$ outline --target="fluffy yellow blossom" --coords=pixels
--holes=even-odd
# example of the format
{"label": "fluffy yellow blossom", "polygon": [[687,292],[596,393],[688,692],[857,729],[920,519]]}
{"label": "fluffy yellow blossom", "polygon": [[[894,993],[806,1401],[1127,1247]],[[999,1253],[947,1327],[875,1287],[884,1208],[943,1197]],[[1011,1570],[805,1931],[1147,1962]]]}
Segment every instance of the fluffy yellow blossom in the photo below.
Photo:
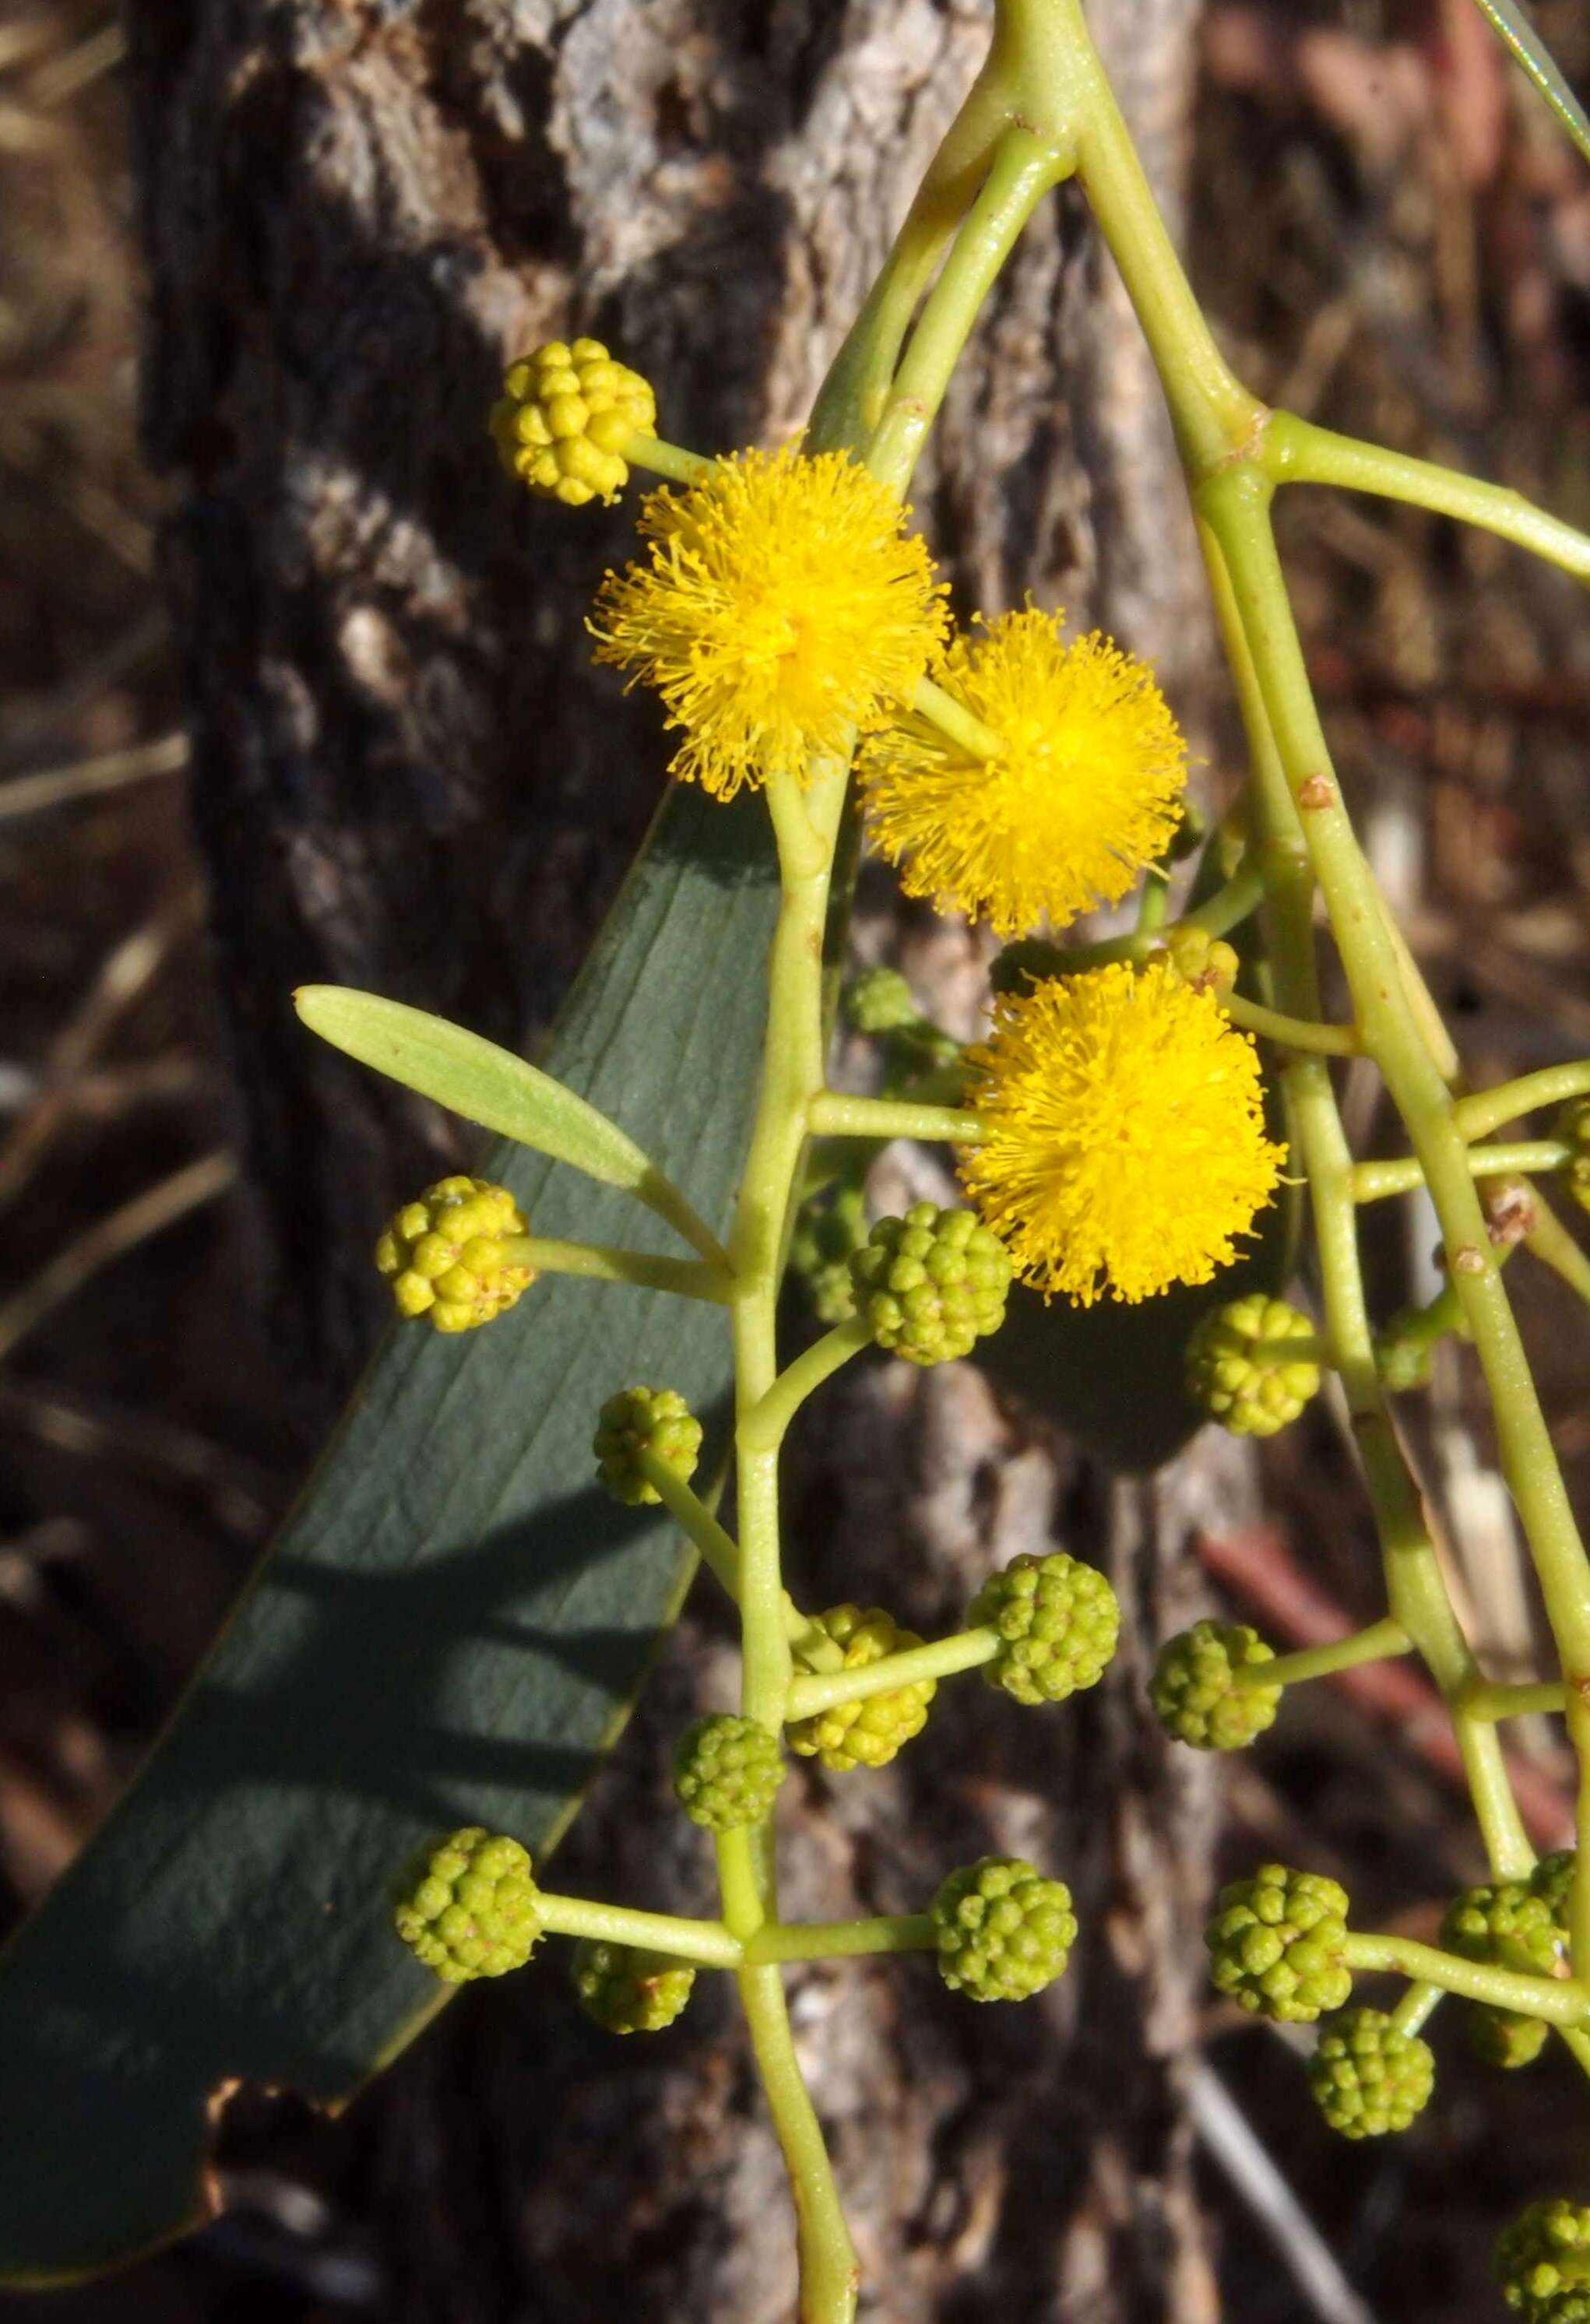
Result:
{"label": "fluffy yellow blossom", "polygon": [[641,510],[651,561],[605,576],[591,624],[598,660],[628,669],[657,689],[683,739],[671,771],[724,798],[772,772],[804,778],[812,753],[848,750],[852,729],[873,730],[903,706],[944,641],[944,593],[921,538],[906,530],[900,503],[846,454],[804,455],[789,446],[772,454],[751,450],[719,460],[687,490],[652,493]]}
{"label": "fluffy yellow blossom", "polygon": [[938,678],[945,691],[998,739],[995,756],[977,757],[916,714],[868,742],[860,761],[874,843],[901,870],[905,892],[987,920],[1003,938],[1030,931],[1045,917],[1058,927],[1102,902],[1118,901],[1173,835],[1186,774],[1186,744],[1148,667],[1096,632],[1063,643],[1060,616],[1030,609],[995,618],[983,637],[957,637]]}
{"label": "fluffy yellow blossom", "polygon": [[1212,993],[1189,987],[1164,962],[1137,969],[1123,964],[1040,983],[1026,994],[1000,996],[989,1040],[967,1054],[975,1076],[966,1100],[992,1128],[988,1142],[963,1153],[959,1174],[984,1218],[1005,1243],[1023,1280],[1086,1306],[1105,1293],[1132,1304],[1179,1283],[1201,1284],[1236,1256],[1234,1243],[1273,1194],[1286,1151],[1265,1136],[1259,1061],[1252,1039],[1229,1025]]}

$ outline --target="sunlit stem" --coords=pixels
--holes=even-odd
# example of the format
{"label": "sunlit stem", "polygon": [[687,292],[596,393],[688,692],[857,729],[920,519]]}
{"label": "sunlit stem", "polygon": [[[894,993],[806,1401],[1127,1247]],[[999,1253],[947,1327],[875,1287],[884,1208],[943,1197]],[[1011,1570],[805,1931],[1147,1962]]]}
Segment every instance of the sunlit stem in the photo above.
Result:
{"label": "sunlit stem", "polygon": [[793,1720],[814,1716],[837,1706],[975,1669],[992,1661],[1000,1650],[1001,1639],[994,1629],[979,1628],[885,1656],[867,1665],[809,1675],[797,1674],[790,1683],[788,1715]]}
{"label": "sunlit stem", "polygon": [[1329,431],[1286,412],[1272,411],[1256,451],[1257,462],[1274,482],[1325,484],[1363,492],[1419,506],[1503,537],[1580,578],[1590,578],[1590,539],[1539,509],[1511,489],[1474,479],[1438,466]]}
{"label": "sunlit stem", "polygon": [[937,1938],[930,1915],[883,1916],[831,1923],[764,1924],[746,1947],[746,1960],[753,1965],[858,1956],[934,1951]]}
{"label": "sunlit stem", "polygon": [[912,698],[912,709],[969,757],[984,762],[997,758],[1003,746],[999,736],[933,680],[926,678],[920,680]]}
{"label": "sunlit stem", "polygon": [[623,1249],[536,1236],[516,1236],[501,1239],[503,1262],[511,1267],[527,1267],[538,1274],[559,1274],[635,1286],[726,1305],[733,1296],[733,1279],[723,1268],[700,1261],[679,1259]]}
{"label": "sunlit stem", "polygon": [[966,1110],[922,1104],[908,1100],[877,1099],[823,1091],[812,1100],[808,1116],[813,1135],[883,1139],[907,1138],[925,1141],[975,1145],[985,1143],[994,1131],[976,1113]]}
{"label": "sunlit stem", "polygon": [[1580,1060],[1540,1070],[1458,1100],[1454,1109],[1456,1121],[1464,1137],[1473,1139],[1485,1137],[1493,1130],[1532,1111],[1560,1103],[1577,1095],[1590,1093],[1590,1061]]}
{"label": "sunlit stem", "polygon": [[1359,1053],[1362,1045],[1354,1027],[1292,1017],[1234,992],[1218,996],[1218,1005],[1232,1020],[1247,1030],[1296,1050],[1327,1056],[1348,1056]]}
{"label": "sunlit stem", "polygon": [[[653,1452],[642,1448],[635,1456],[635,1465],[731,1599],[738,1603],[740,1590],[740,1557],[738,1546],[708,1508],[677,1471]],[[810,1629],[809,1622],[785,1592],[783,1603],[785,1632],[792,1642],[805,1639]]]}
{"label": "sunlit stem", "polygon": [[1445,1997],[1441,1987],[1427,1980],[1410,1985],[1391,2014],[1392,2025],[1397,2032],[1408,2036],[1414,2036],[1419,2034]]}
{"label": "sunlit stem", "polygon": [[1562,1712],[1567,1692],[1561,1681],[1506,1683],[1482,1680],[1465,1690],[1461,1699],[1462,1708],[1473,1718],[1497,1722],[1509,1718]]}
{"label": "sunlit stem", "polygon": [[[1572,1157],[1572,1149],[1559,1140],[1539,1140],[1503,1145],[1470,1147],[1468,1157],[1471,1175],[1476,1178],[1530,1172],[1550,1173],[1563,1168]],[[1362,1204],[1413,1191],[1425,1184],[1423,1167],[1416,1157],[1369,1160],[1355,1165],[1354,1172],[1354,1199]]]}
{"label": "sunlit stem", "polygon": [[904,354],[868,450],[867,463],[874,474],[897,492],[905,488],[955,365],[990,289],[1038,202],[1069,173],[1073,159],[1064,145],[1013,125],[1000,134],[985,181],[959,230],[942,272],[929,294]]}
{"label": "sunlit stem", "polygon": [[739,1439],[742,1449],[755,1452],[776,1451],[793,1416],[804,1399],[845,1363],[874,1342],[871,1325],[854,1318],[833,1328],[786,1368],[741,1423]]}
{"label": "sunlit stem", "polygon": [[638,467],[673,482],[689,485],[714,466],[712,459],[652,436],[637,433],[625,440],[620,456],[632,466]]}
{"label": "sunlit stem", "polygon": [[540,1894],[536,1901],[540,1925],[547,1932],[651,1950],[716,1968],[737,1969],[744,1955],[739,1940],[722,1923],[635,1910],[553,1894]]}
{"label": "sunlit stem", "polygon": [[1355,1971],[1391,1970],[1418,1982],[1429,1982],[1465,1998],[1518,2012],[1559,2026],[1580,2027],[1590,2022],[1590,1987],[1574,1979],[1554,1979],[1510,1971],[1488,1963],[1472,1962],[1416,1941],[1394,1935],[1362,1934],[1349,1933],[1343,1954],[1347,1967]]}
{"label": "sunlit stem", "polygon": [[1329,1675],[1369,1663],[1408,1654],[1413,1644],[1401,1624],[1390,1615],[1345,1637],[1277,1657],[1253,1669],[1253,1676],[1266,1685],[1291,1685]]}

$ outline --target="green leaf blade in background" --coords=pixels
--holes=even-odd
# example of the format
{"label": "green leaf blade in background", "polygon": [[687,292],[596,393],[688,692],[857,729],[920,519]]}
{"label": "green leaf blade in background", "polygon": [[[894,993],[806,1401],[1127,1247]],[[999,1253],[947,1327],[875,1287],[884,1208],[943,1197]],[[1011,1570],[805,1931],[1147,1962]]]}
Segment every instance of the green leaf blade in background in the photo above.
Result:
{"label": "green leaf blade in background", "polygon": [[[630,1288],[548,1278],[497,1324],[458,1341],[414,1325],[394,1333],[374,1360],[313,1480],[254,1578],[158,1748],[125,1801],[0,1960],[0,2052],[9,2102],[0,2115],[0,2281],[43,2283],[122,2263],[207,2218],[207,2108],[236,2077],[337,2102],[403,2045],[437,2008],[440,1990],[390,1933],[386,1892],[394,1870],[430,1831],[480,1819],[518,1834],[538,1857],[558,1838],[624,1715],[688,1569],[662,1513],[623,1509],[595,1487],[588,1443],[598,1403],[633,1380],[676,1384],[709,1423],[708,1455],[722,1452],[730,1383],[727,1331],[718,1309]],[[709,1218],[723,1221],[748,1134],[763,1022],[763,968],[777,902],[761,801],[728,807],[674,791],[562,1017],[547,1060],[559,1077],[636,1121]],[[545,1233],[635,1241],[633,1199],[514,1146],[487,1157]]]}
{"label": "green leaf blade in background", "polygon": [[1502,41],[1552,110],[1582,155],[1590,161],[1590,116],[1577,99],[1520,0],[1476,0]]}

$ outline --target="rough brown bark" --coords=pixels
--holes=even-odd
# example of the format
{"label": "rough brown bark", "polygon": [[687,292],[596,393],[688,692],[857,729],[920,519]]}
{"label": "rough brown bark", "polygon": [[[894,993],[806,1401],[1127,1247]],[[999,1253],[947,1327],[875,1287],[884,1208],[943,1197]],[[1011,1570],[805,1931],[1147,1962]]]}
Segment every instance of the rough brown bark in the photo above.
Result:
{"label": "rough brown bark", "polygon": [[[141,184],[152,273],[145,438],[175,487],[167,567],[188,672],[199,820],[260,1231],[307,1413],[321,1417],[368,1340],[370,1222],[446,1142],[439,1125],[298,1038],[284,996],[308,976],[372,985],[522,1041],[545,1025],[639,835],[661,779],[652,717],[587,669],[581,610],[629,519],[535,508],[504,489],[481,426],[504,357],[537,338],[576,328],[602,334],[657,379],[667,434],[704,447],[766,438],[797,422],[986,39],[985,12],[950,0],[130,0]],[[818,1914],[913,1905],[948,1864],[997,1845],[1063,1867],[1087,1931],[1074,1975],[1033,2011],[957,2011],[918,1969],[816,1970],[795,1981],[797,2020],[857,2226],[874,2314],[914,2318],[1208,2319],[1216,2307],[1192,2196],[1177,2071],[1188,2035],[1209,1799],[1197,1773],[1171,1772],[1141,1711],[1144,1659],[1184,1612],[1188,1530],[1242,1512],[1243,1464],[1201,1451],[1154,1487],[1114,1485],[1004,1412],[971,1370],[863,1380],[801,1487],[810,1600],[880,1596],[921,1628],[950,1623],[990,1562],[1060,1539],[1105,1564],[1128,1606],[1128,1644],[1114,1680],[1074,1716],[1030,1724],[975,1687],[947,1692],[925,1744],[875,1783],[791,1784],[790,1902]],[[377,2101],[398,2310],[414,2318],[679,2319],[772,2324],[790,2309],[790,2236],[777,2167],[726,2001],[704,1996],[666,2043],[601,2048],[547,1978],[458,2006]],[[1201,632],[1185,516],[1151,379],[1119,291],[1068,198],[1050,206],[1021,248],[952,393],[917,499],[970,607],[1035,594],[1155,647],[1173,683],[1196,661]],[[664,1672],[567,1855],[609,1892],[701,1902],[702,1858],[661,1805],[662,1739],[725,1673],[726,1642],[691,1626],[670,1646]],[[1095,0],[1095,23],[1160,188],[1176,208],[1197,0]],[[923,942],[915,964],[956,1002],[973,957],[953,933]]]}

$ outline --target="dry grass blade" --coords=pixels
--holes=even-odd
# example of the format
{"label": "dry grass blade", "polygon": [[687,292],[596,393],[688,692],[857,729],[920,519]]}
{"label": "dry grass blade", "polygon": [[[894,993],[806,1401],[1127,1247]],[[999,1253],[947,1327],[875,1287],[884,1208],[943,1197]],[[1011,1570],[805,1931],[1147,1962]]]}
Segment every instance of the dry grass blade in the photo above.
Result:
{"label": "dry grass blade", "polygon": [[236,1162],[229,1151],[219,1148],[180,1169],[105,1216],[0,1306],[0,1362],[5,1360],[33,1329],[102,1269],[171,1224],[227,1191],[236,1176]]}
{"label": "dry grass blade", "polygon": [[163,914],[142,926],[112,950],[71,1019],[58,1037],[43,1066],[41,1094],[19,1120],[0,1152],[0,1209],[14,1200],[33,1173],[64,1119],[73,1111],[81,1079],[108,1034],[134,1001],[144,991],[197,916],[200,901],[197,892],[191,892]]}
{"label": "dry grass blade", "polygon": [[1196,2135],[1210,2156],[1258,2220],[1289,2269],[1311,2313],[1325,2324],[1376,2324],[1373,2313],[1351,2286],[1332,2253],[1222,2080],[1206,2064],[1199,2064],[1191,2076],[1191,2105]]}
{"label": "dry grass blade", "polygon": [[149,742],[16,778],[0,787],[0,821],[30,815],[152,778],[179,772],[188,766],[190,754],[187,735],[175,731]]}

